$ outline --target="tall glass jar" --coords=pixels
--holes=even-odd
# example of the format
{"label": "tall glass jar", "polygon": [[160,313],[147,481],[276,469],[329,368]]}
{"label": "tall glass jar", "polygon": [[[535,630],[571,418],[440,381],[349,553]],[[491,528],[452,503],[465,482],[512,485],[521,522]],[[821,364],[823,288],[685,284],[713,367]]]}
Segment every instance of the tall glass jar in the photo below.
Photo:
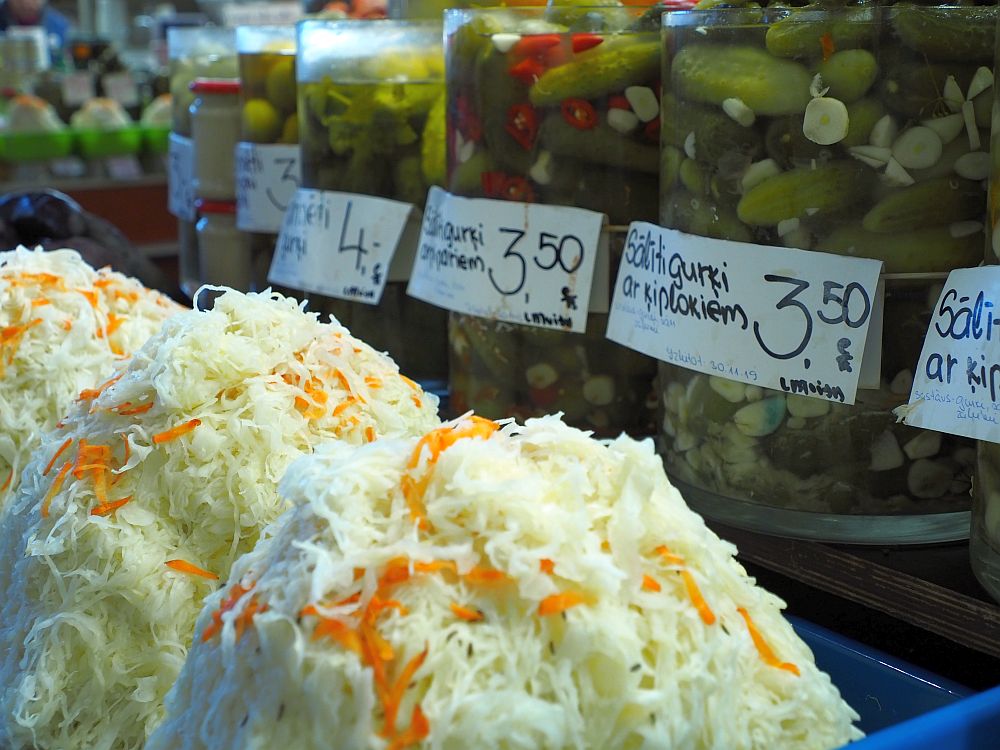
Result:
{"label": "tall glass jar", "polygon": [[190,87],[195,96],[189,108],[195,158],[194,179],[194,193],[198,198],[215,201],[235,201],[235,148],[240,136],[240,111],[239,100],[240,84],[239,79],[196,78]]}
{"label": "tall glass jar", "polygon": [[[199,251],[199,285],[223,286],[241,290],[249,290],[253,272],[249,237],[236,227],[236,205],[234,201],[215,201],[199,200],[197,204],[199,219],[196,226]],[[200,309],[206,309],[212,306],[217,293],[202,292],[195,301]]]}
{"label": "tall glass jar", "polygon": [[993,55],[993,32],[982,33],[983,18],[995,18],[995,8],[896,5],[889,7],[722,9],[670,14],[666,19],[660,224],[703,236],[884,260],[885,299],[879,387],[859,390],[854,406],[784,394],[661,364],[661,447],[668,470],[693,505],[707,516],[752,529],[792,536],[861,543],[918,543],[961,539],[967,535],[974,442],[897,423],[891,409],[906,402],[932,308],[949,269],[979,264],[983,254],[986,201],[984,164],[993,95],[992,81],[985,85]]}
{"label": "tall glass jar", "polygon": [[[628,223],[634,220],[656,221],[659,160],[659,106],[660,49],[658,8],[570,7],[452,10],[445,12],[448,103],[448,190],[462,196],[574,206],[605,213],[610,221],[607,266],[616,270]],[[591,310],[585,333],[558,332],[455,313],[450,314],[450,396],[456,412],[469,408],[488,417],[531,416],[560,411],[569,423],[604,435],[653,433],[655,361],[605,339],[607,310]]]}
{"label": "tall glass jar", "polygon": [[[305,21],[298,26],[298,70],[302,187],[382,197],[408,203],[421,210],[429,187],[444,180],[444,88],[440,22],[356,21]],[[406,295],[406,280],[390,277],[379,305],[368,305],[309,294],[310,309],[332,314],[353,333],[378,349],[388,351],[404,372],[418,380],[443,382],[447,368],[446,312]],[[414,254],[417,233],[405,232],[395,254]]]}
{"label": "tall glass jar", "polygon": [[[171,130],[171,159],[179,159],[187,162],[177,168],[171,167],[171,178],[178,174],[189,175],[193,172],[193,162],[189,108],[194,98],[189,85],[198,77],[233,77],[238,76],[234,30],[216,27],[202,28],[184,28],[176,27],[168,30],[167,36],[172,119]],[[195,227],[194,196],[192,186],[171,186],[171,192],[181,196],[179,202],[188,204],[178,209],[179,266],[180,286],[189,298],[197,288],[199,271]]]}
{"label": "tall glass jar", "polygon": [[[978,581],[1000,603],[1000,444],[980,440],[977,449],[977,461],[975,473],[970,550],[971,565]],[[991,140],[990,144],[991,164],[989,180],[988,221],[987,227],[989,235],[986,252],[986,263],[992,265],[1000,264],[1000,96],[993,101]],[[1000,36],[998,36],[994,67],[994,74],[1000,74]],[[1000,20],[996,29],[1000,30]]]}
{"label": "tall glass jar", "polygon": [[269,286],[267,279],[283,214],[299,183],[297,88],[295,69],[295,26],[253,26],[237,28],[237,44],[241,85],[241,150],[238,154],[238,180],[243,179],[249,184],[237,186],[243,200],[238,204],[237,225],[248,230],[252,257],[251,290],[259,291]]}

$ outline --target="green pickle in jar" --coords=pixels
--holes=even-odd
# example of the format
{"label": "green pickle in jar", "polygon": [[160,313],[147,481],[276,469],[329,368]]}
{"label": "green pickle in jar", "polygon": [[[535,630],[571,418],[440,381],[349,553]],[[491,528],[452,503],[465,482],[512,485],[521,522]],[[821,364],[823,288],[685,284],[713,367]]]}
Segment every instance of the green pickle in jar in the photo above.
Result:
{"label": "green pickle in jar", "polygon": [[[295,30],[293,26],[263,26],[259,27],[239,27],[236,38],[241,84],[240,100],[241,114],[241,141],[263,145],[297,146],[299,139],[295,53]],[[267,280],[280,226],[275,226],[273,232],[252,232],[250,238],[252,291],[261,291],[270,285]],[[283,294],[290,291],[278,288]]]}
{"label": "green pickle in jar", "polygon": [[880,385],[859,389],[854,406],[784,393],[701,374],[661,362],[661,448],[668,469],[706,514],[742,526],[794,536],[858,542],[928,542],[962,538],[966,533],[975,450],[967,439],[897,424],[893,409],[906,403],[930,314],[949,269],[978,265],[984,255],[990,114],[993,100],[993,36],[980,31],[984,23],[995,26],[996,7],[895,6],[713,8],[665,17],[660,224],[689,233],[733,241],[804,249],[884,261],[885,294]]}
{"label": "green pickle in jar", "polygon": [[[443,183],[445,165],[444,114],[445,101],[440,23],[417,21],[308,21],[300,25],[299,39],[306,56],[300,55],[298,104],[303,187],[380,197],[408,203],[422,210],[429,187]],[[390,277],[378,306],[308,294],[310,309],[332,314],[355,334],[378,349],[389,351],[404,372],[419,380],[444,382],[447,368],[447,314],[442,310],[406,295],[406,281]],[[396,254],[416,252],[414,247],[403,247],[416,233],[407,228]]]}
{"label": "green pickle in jar", "polygon": [[[660,76],[659,7],[561,6],[446,12],[448,190],[460,196],[579,207],[607,214],[610,226],[609,266],[616,270],[629,221],[656,221],[660,155]],[[653,433],[655,362],[606,339],[607,312],[591,311],[584,334],[503,323],[456,313],[450,314],[450,392],[454,412],[469,408],[489,417],[526,417],[561,411],[569,423],[603,435]]]}

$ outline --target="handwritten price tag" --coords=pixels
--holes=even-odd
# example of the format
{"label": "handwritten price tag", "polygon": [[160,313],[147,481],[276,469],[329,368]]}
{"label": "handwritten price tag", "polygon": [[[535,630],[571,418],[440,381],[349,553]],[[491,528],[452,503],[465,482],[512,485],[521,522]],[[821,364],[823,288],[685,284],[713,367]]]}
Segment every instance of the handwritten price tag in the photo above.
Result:
{"label": "handwritten price tag", "polygon": [[417,254],[407,294],[449,310],[520,324],[580,332],[584,331],[603,214],[576,208],[538,205],[492,200],[459,198],[435,187],[429,191]]}
{"label": "handwritten price tag", "polygon": [[237,228],[250,232],[275,233],[280,231],[286,209],[294,196],[300,182],[299,151],[298,145],[264,145],[242,142],[237,144],[236,155]]}
{"label": "handwritten price tag", "polygon": [[131,107],[139,104],[139,93],[137,84],[129,72],[120,72],[103,75],[102,84],[106,96],[116,101],[124,107]]}
{"label": "handwritten price tag", "polygon": [[180,219],[193,222],[197,219],[194,204],[195,198],[193,188],[194,156],[192,139],[170,132],[168,147],[168,209],[170,213]]}
{"label": "handwritten price tag", "polygon": [[395,253],[413,208],[411,204],[363,195],[299,188],[286,212],[268,277],[270,282],[313,293],[375,305],[380,302]]}
{"label": "handwritten price tag", "polygon": [[631,225],[619,270],[608,327],[607,337],[640,352],[687,368],[788,392],[853,404],[882,264],[878,261],[702,238],[638,221]]}
{"label": "handwritten price tag", "polygon": [[969,269],[959,269],[951,272],[934,309],[917,366],[908,405],[897,410],[907,424],[992,442],[1000,442],[1000,278],[1000,266],[987,266]]}

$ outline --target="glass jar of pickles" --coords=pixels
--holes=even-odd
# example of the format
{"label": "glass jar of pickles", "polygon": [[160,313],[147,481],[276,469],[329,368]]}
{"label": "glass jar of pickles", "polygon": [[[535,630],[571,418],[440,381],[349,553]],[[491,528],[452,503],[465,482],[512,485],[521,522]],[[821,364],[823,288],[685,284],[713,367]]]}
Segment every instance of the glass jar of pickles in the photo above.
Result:
{"label": "glass jar of pickles", "polygon": [[284,212],[299,184],[299,167],[297,91],[295,68],[295,26],[253,26],[238,28],[236,36],[240,79],[241,141],[237,149],[237,226],[248,232],[252,258],[249,280],[251,290],[258,291],[268,287],[267,277]]}
{"label": "glass jar of pickles", "polygon": [[[191,126],[189,108],[194,98],[189,85],[198,77],[228,78],[237,76],[237,60],[234,52],[235,30],[216,27],[202,28],[185,28],[175,27],[168,30],[167,36],[172,117],[170,143],[170,179],[191,183],[194,165]],[[180,287],[189,298],[198,287],[199,265],[197,253],[193,184],[170,185],[172,210],[178,217],[179,263]]]}
{"label": "glass jar of pickles", "polygon": [[898,5],[887,7],[720,9],[669,14],[665,19],[665,41],[660,224],[689,233],[741,242],[783,246],[884,260],[885,293],[880,385],[859,391],[854,406],[781,393],[661,364],[661,446],[668,470],[703,514],[748,528],[794,536],[863,543],[915,543],[961,539],[968,533],[969,493],[975,453],[971,440],[897,424],[892,409],[906,402],[932,308],[949,269],[979,264],[983,254],[988,140],[993,91],[991,71],[996,8]]}
{"label": "glass jar of pickles", "polygon": [[[199,251],[199,285],[223,286],[244,290],[250,287],[252,269],[249,238],[236,227],[236,205],[234,201],[216,201],[198,200],[197,205],[199,217],[196,227]],[[216,295],[203,292],[196,301],[201,308],[211,307]]]}
{"label": "glass jar of pickles", "polygon": [[[445,12],[448,103],[448,190],[462,196],[582,207],[608,215],[610,267],[616,269],[629,221],[656,219],[659,163],[660,8],[561,6],[557,7],[454,10]],[[591,310],[585,334],[558,332],[453,313],[450,317],[450,395],[455,412],[470,408],[487,417],[529,417],[560,410],[571,424],[603,434],[653,432],[655,397],[652,391],[655,361],[605,339],[607,313]]]}
{"label": "glass jar of pickles", "polygon": [[[442,182],[445,168],[444,108],[445,103],[440,23],[410,21],[305,21],[298,25],[298,77],[302,187],[374,196],[409,203],[422,210],[429,186]],[[376,306],[309,294],[310,309],[330,313],[354,333],[378,349],[388,351],[404,372],[421,381],[444,381],[447,365],[446,312],[406,295],[406,281],[390,275],[380,302]],[[405,232],[395,255],[415,253],[414,232]]]}
{"label": "glass jar of pickles", "polygon": [[[977,460],[975,474],[970,545],[970,562],[979,583],[1000,603],[1000,444],[980,440],[977,445]],[[988,228],[989,237],[986,250],[986,263],[992,265],[1000,264],[1000,96],[993,101],[991,138],[989,149],[991,156],[988,196]],[[1000,38],[998,36],[994,67],[994,74],[1000,73]]]}

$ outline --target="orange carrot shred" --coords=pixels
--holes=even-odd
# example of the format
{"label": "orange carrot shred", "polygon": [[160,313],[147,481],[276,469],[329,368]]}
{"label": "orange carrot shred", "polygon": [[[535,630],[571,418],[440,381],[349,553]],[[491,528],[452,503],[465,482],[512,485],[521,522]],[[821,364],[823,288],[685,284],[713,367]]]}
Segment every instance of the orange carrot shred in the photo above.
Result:
{"label": "orange carrot shred", "polygon": [[483,613],[478,610],[463,606],[456,603],[451,603],[450,606],[451,611],[460,619],[471,622],[477,622],[484,619]]}
{"label": "orange carrot shred", "polygon": [[546,558],[540,559],[540,571],[549,575],[554,574],[554,570],[555,564],[552,560]]}
{"label": "orange carrot shred", "polygon": [[421,388],[416,382],[404,375],[400,374],[399,376],[403,381],[405,383],[413,389],[420,392]]}
{"label": "orange carrot shred", "polygon": [[369,425],[365,430],[365,438],[366,442],[374,442],[376,438],[375,428]]}
{"label": "orange carrot shred", "polygon": [[426,738],[429,734],[430,729],[429,724],[419,704],[414,706],[409,727],[403,732],[398,735],[389,746],[388,750],[401,750],[417,743]]}
{"label": "orange carrot shred", "polygon": [[352,393],[349,381],[342,371],[339,368],[334,370],[334,374],[338,380],[345,391]]}
{"label": "orange carrot shred", "polygon": [[337,417],[345,411],[352,405],[356,402],[356,398],[350,397],[340,403],[334,408],[332,412],[332,416]]}
{"label": "orange carrot shred", "polygon": [[707,625],[712,625],[716,621],[716,617],[702,595],[699,587],[693,576],[687,569],[680,571],[687,593],[703,622]]}
{"label": "orange carrot shred", "polygon": [[52,498],[59,492],[68,473],[73,465],[73,461],[67,461],[58,472],[43,501],[41,508],[41,516],[46,519],[49,514],[49,508]]}
{"label": "orange carrot shred", "polygon": [[78,397],[78,400],[83,401],[96,399],[98,397],[108,388],[115,384],[123,377],[124,373],[119,373],[119,374],[111,378],[103,383],[95,389],[85,389],[81,391]]}
{"label": "orange carrot shred", "polygon": [[113,501],[106,502],[96,506],[90,511],[91,515],[104,516],[112,513],[132,500],[134,496],[130,495],[129,496]]}
{"label": "orange carrot shred", "polygon": [[559,614],[572,607],[585,603],[586,599],[583,595],[577,592],[570,591],[551,595],[541,601],[538,608],[538,615],[545,616]]}
{"label": "orange carrot shred", "polygon": [[14,472],[13,466],[9,471],[6,479],[2,486],[0,486],[0,492],[5,492],[11,485]]}
{"label": "orange carrot shred", "polygon": [[382,384],[380,379],[374,376],[366,376],[364,380],[365,383],[369,388],[374,389],[380,388]]}
{"label": "orange carrot shred", "polygon": [[411,399],[414,404],[418,409],[422,408],[422,403],[421,399],[417,396],[415,395],[411,395]]}
{"label": "orange carrot shred", "polygon": [[166,566],[172,569],[180,572],[213,580],[220,578],[216,574],[198,567],[187,561],[179,559],[173,559],[165,562]]}
{"label": "orange carrot shred", "polygon": [[317,625],[312,636],[312,640],[318,640],[327,637],[360,656],[362,655],[361,639],[357,632],[339,620],[324,617],[321,622]]}
{"label": "orange carrot shred", "polygon": [[413,565],[414,572],[425,573],[430,573],[442,570],[447,570],[453,573],[457,573],[456,564],[452,561],[434,561],[426,563],[422,562],[415,562]]}
{"label": "orange carrot shred", "polygon": [[[395,731],[395,722],[403,696],[414,675],[424,662],[428,653],[426,646],[423,651],[415,656],[407,663],[390,691],[385,708],[385,723],[384,734],[391,736]],[[453,610],[456,605],[452,605]]]}
{"label": "orange carrot shred", "polygon": [[97,308],[98,306],[98,299],[97,294],[94,290],[90,289],[90,290],[79,288],[75,290],[86,298],[92,307]]}
{"label": "orange carrot shred", "polygon": [[44,306],[51,305],[51,301],[47,299],[43,298],[34,299],[31,303],[33,307],[39,307]]}
{"label": "orange carrot shred", "polygon": [[133,406],[129,403],[123,404],[122,407],[127,405],[131,408],[124,409],[119,407],[117,414],[121,416],[130,416],[139,415],[150,411],[155,404],[151,401],[137,406]]}
{"label": "orange carrot shred", "polygon": [[55,464],[57,460],[63,453],[73,442],[73,438],[67,438],[62,444],[53,456],[43,471],[43,476],[47,476]]}
{"label": "orange carrot shred", "polygon": [[159,444],[171,441],[193,430],[202,423],[200,419],[192,419],[158,434],[153,435],[152,439],[154,444]]}
{"label": "orange carrot shred", "polygon": [[123,465],[128,463],[130,458],[131,451],[130,446],[129,436],[122,432],[122,436],[124,444],[124,458]]}
{"label": "orange carrot shred", "polygon": [[800,676],[800,670],[795,664],[787,662],[781,662],[777,657],[767,642],[757,628],[746,609],[738,606],[737,610],[744,620],[754,644],[762,660],[769,666],[791,672],[797,676]]}
{"label": "orange carrot shred", "polygon": [[667,562],[670,564],[682,566],[686,564],[683,558],[671,552],[669,548],[665,545],[661,545],[655,549],[656,553]]}
{"label": "orange carrot shred", "polygon": [[642,588],[645,590],[655,592],[660,592],[662,588],[661,584],[654,578],[648,575],[644,575],[643,578]]}
{"label": "orange carrot shred", "polygon": [[63,329],[68,332],[72,329],[73,324],[71,319],[66,319],[61,324]]}
{"label": "orange carrot shred", "polygon": [[481,584],[502,583],[506,583],[512,580],[505,572],[498,570],[478,567],[474,567],[469,572],[464,575],[464,578],[471,583]]}

